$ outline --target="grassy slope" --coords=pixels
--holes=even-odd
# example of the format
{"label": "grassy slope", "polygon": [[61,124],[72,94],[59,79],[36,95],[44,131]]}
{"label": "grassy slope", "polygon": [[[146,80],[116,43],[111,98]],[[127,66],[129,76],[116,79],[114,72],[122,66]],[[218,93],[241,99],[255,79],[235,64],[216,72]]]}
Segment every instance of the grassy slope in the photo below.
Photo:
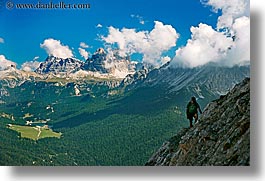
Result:
{"label": "grassy slope", "polygon": [[38,139],[38,135],[39,131],[35,128],[27,126],[11,125],[13,126],[9,128],[20,133],[22,138],[27,138],[31,139],[36,140]]}
{"label": "grassy slope", "polygon": [[58,133],[53,131],[50,129],[43,129],[42,128],[41,133],[38,139],[47,138],[53,137],[58,138],[60,138],[62,134],[63,133]]}

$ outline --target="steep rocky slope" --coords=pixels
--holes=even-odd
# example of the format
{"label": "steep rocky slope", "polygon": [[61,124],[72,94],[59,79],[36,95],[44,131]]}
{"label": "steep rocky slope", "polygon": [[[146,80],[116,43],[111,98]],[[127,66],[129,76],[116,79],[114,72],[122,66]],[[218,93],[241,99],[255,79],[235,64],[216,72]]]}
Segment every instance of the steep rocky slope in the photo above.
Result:
{"label": "steep rocky slope", "polygon": [[160,149],[154,154],[146,164],[148,166],[212,166],[210,165],[219,166],[248,166],[250,163],[250,79],[248,78],[241,83],[237,85],[226,95],[217,100],[210,103],[205,109],[201,117],[192,129],[184,129],[164,143]]}

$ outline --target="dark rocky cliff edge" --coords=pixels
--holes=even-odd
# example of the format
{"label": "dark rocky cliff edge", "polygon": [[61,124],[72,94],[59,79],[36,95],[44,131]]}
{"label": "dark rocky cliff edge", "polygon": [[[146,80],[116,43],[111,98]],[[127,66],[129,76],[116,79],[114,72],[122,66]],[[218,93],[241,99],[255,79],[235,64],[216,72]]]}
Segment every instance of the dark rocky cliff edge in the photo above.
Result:
{"label": "dark rocky cliff edge", "polygon": [[193,128],[189,129],[184,129],[164,143],[154,155],[149,160],[145,165],[148,166],[250,166],[250,79],[247,77],[244,81],[237,85],[226,95],[208,104],[200,118]]}

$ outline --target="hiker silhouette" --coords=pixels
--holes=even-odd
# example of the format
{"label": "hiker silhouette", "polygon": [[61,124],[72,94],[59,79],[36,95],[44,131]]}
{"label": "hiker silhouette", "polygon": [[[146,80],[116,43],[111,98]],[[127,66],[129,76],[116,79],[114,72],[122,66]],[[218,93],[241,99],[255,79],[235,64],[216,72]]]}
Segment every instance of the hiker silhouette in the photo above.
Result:
{"label": "hiker silhouette", "polygon": [[198,109],[201,115],[202,113],[201,109],[198,103],[197,102],[195,97],[192,97],[190,101],[187,105],[186,112],[187,118],[190,122],[190,128],[192,128],[193,127],[192,122],[193,122],[193,118],[195,119],[195,123],[197,122],[198,118]]}

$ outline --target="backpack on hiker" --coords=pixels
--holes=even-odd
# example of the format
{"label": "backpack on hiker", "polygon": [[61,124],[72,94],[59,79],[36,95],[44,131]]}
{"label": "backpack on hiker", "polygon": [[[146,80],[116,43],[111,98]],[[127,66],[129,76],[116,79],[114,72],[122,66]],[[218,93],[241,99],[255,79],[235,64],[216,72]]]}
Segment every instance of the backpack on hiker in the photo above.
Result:
{"label": "backpack on hiker", "polygon": [[188,113],[192,115],[196,113],[197,113],[197,105],[194,103],[190,103],[190,105],[188,107]]}

